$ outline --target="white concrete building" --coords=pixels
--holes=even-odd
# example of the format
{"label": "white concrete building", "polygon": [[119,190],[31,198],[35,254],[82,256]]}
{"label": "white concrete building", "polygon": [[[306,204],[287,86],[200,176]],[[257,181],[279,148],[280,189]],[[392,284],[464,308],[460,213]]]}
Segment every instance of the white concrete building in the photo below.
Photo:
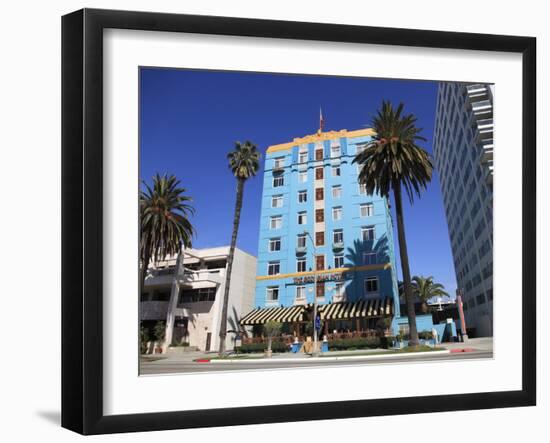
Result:
{"label": "white concrete building", "polygon": [[[178,257],[170,257],[164,261],[150,265],[145,282],[144,290],[141,295],[139,313],[141,325],[152,331],[158,320],[166,322],[166,344],[186,342],[202,351],[216,351],[219,345],[219,334],[229,246],[205,249],[187,249],[182,252],[183,263],[178,263]],[[229,297],[227,336],[226,347],[231,350],[234,346],[235,334],[239,327],[239,321],[241,317],[252,310],[255,291],[256,258],[236,248],[234,257]]]}
{"label": "white concrete building", "polygon": [[451,242],[458,288],[463,296],[466,325],[474,336],[492,336],[493,296],[493,165],[494,135],[493,106],[494,86],[483,84],[465,84],[441,82],[439,86],[434,137],[434,155],[439,176]]}

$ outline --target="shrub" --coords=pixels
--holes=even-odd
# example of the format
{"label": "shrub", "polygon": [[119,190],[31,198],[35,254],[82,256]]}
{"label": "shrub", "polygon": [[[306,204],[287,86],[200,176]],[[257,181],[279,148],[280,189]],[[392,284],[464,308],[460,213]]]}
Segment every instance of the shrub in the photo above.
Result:
{"label": "shrub", "polygon": [[165,336],[166,326],[164,321],[159,321],[155,324],[154,329],[154,334],[156,341],[161,342],[164,340]]}
{"label": "shrub", "polygon": [[149,334],[147,328],[141,325],[140,330],[140,350],[141,354],[145,354],[147,351],[147,344],[149,340]]}
{"label": "shrub", "polygon": [[[264,352],[267,348],[267,343],[251,343],[247,344],[244,344],[237,348],[236,347],[236,352],[241,353],[260,353]],[[289,348],[286,344],[280,341],[273,341],[271,348],[273,352],[288,352]]]}
{"label": "shrub", "polygon": [[373,336],[362,338],[336,339],[329,342],[329,350],[343,350],[364,349],[368,348],[372,349],[380,347],[381,341],[379,337]]}

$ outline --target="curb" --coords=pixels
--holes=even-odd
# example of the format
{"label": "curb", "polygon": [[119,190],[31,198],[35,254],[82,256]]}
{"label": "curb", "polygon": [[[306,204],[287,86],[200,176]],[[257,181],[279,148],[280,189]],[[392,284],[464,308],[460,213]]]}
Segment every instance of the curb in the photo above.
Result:
{"label": "curb", "polygon": [[195,362],[217,364],[229,363],[248,364],[252,363],[273,364],[273,363],[310,362],[333,361],[358,360],[365,359],[363,360],[376,359],[384,359],[401,358],[403,357],[410,358],[418,356],[450,354],[452,352],[448,350],[438,350],[440,351],[421,352],[401,353],[384,355],[384,354],[371,355],[353,356],[318,357],[300,358],[278,358],[266,359],[262,358],[240,359],[207,359],[195,360]]}

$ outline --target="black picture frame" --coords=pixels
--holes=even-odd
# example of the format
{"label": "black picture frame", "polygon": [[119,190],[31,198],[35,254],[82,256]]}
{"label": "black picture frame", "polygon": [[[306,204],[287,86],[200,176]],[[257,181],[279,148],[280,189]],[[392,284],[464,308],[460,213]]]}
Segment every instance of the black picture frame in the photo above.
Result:
{"label": "black picture frame", "polygon": [[[83,9],[64,16],[62,22],[62,426],[82,434],[95,434],[328,419],[536,405],[536,76],[536,38],[525,37],[370,27],[207,16]],[[523,246],[522,268],[523,274],[521,306],[522,314],[522,390],[513,391],[300,404],[291,404],[107,416],[103,412],[102,277],[103,249],[102,205],[103,115],[102,108],[103,30],[109,28],[308,40],[508,52],[522,54],[523,76],[522,120]]]}

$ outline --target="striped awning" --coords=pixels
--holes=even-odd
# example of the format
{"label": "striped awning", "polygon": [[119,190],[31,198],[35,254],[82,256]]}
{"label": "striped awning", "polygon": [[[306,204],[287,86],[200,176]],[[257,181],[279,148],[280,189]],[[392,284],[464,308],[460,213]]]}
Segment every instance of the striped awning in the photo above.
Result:
{"label": "striped awning", "polygon": [[[393,302],[391,298],[364,300],[356,302],[340,302],[322,305],[318,305],[318,311],[322,320],[336,320],[357,318],[380,317],[380,316],[393,315]],[[253,325],[264,324],[269,321],[274,321],[284,323],[307,321],[313,309],[313,303],[306,305],[299,305],[287,307],[280,307],[258,308],[245,315],[240,321],[241,325]]]}
{"label": "striped awning", "polygon": [[240,320],[241,325],[251,325],[264,324],[269,321],[274,321],[283,323],[288,322],[298,322],[303,321],[303,315],[306,307],[302,305],[296,305],[298,306],[282,307],[258,308],[250,312]]}
{"label": "striped awning", "polygon": [[362,300],[357,302],[347,302],[333,303],[328,305],[324,305],[320,312],[321,319],[326,320],[335,320],[370,317],[379,317],[393,314],[393,302],[391,298],[379,299]]}

